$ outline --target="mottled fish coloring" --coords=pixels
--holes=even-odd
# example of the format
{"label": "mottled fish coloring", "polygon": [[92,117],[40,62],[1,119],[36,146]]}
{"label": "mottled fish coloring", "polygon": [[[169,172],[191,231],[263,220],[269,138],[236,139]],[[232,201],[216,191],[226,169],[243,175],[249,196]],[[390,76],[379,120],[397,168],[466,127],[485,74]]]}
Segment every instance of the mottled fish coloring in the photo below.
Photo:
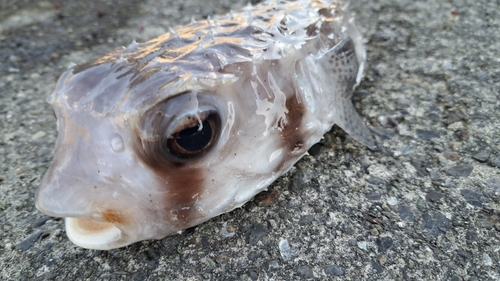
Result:
{"label": "mottled fish coloring", "polygon": [[36,192],[36,207],[47,215],[65,218],[67,236],[78,246],[93,249],[112,249],[147,239],[159,239],[176,232],[196,225],[243,205],[288,170],[336,123],[352,137],[370,148],[376,147],[369,131],[351,103],[352,90],[360,81],[366,56],[361,36],[343,2],[325,0],[267,1],[223,16],[195,22],[186,26],[174,28],[168,33],[144,43],[135,43],[87,64],[73,66],[61,76],[54,92],[48,99],[56,114],[58,131],[54,159]]}

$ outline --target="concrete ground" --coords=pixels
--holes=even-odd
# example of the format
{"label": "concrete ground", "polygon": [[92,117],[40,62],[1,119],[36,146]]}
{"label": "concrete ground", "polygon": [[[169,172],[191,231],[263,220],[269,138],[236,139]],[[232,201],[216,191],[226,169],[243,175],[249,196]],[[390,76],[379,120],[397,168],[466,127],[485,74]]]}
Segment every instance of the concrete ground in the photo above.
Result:
{"label": "concrete ground", "polygon": [[50,162],[56,136],[55,119],[45,99],[52,91],[57,79],[70,62],[83,63],[133,41],[143,41],[163,33],[170,27],[242,7],[247,1],[236,0],[86,1],[62,0],[57,3],[43,1],[1,0],[0,8],[0,280],[383,280],[500,280],[500,9],[498,1],[484,0],[417,1],[411,0],[352,0],[351,9],[356,13],[358,24],[367,41],[369,59],[364,79],[354,98],[358,110],[370,124],[382,150],[374,152],[353,141],[336,127],[289,172],[272,185],[269,190],[244,206],[186,231],[161,240],[140,242],[124,248],[108,251],[87,250],[75,246],[66,238],[62,220],[46,217],[34,208],[34,192]]}

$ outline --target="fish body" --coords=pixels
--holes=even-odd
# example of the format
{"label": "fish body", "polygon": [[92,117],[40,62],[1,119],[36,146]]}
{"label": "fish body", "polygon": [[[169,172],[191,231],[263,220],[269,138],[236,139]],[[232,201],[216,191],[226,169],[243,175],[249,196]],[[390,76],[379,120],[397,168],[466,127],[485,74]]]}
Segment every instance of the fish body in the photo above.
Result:
{"label": "fish body", "polygon": [[87,64],[73,66],[61,76],[54,92],[48,99],[56,113],[58,134],[54,159],[36,192],[36,207],[48,215],[65,218],[66,230],[71,241],[80,246],[93,249],[112,249],[147,239],[159,239],[241,206],[291,168],[333,125],[337,124],[354,138],[371,148],[376,147],[367,128],[350,103],[353,89],[361,79],[365,57],[361,36],[342,3],[323,0],[267,1],[224,16],[197,22],[173,29],[169,33],[144,43],[135,43]]}

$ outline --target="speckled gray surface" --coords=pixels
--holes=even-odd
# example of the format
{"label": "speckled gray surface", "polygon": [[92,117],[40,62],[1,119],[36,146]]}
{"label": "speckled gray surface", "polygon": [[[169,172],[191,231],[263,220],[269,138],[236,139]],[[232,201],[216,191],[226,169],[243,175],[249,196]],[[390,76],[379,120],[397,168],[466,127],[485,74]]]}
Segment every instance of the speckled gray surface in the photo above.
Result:
{"label": "speckled gray surface", "polygon": [[34,208],[34,191],[51,160],[56,135],[54,118],[45,97],[51,93],[58,77],[70,62],[81,63],[100,56],[135,39],[142,41],[163,33],[171,26],[241,7],[246,2],[237,0],[202,1],[144,1],[75,1],[43,2],[2,0],[0,7],[0,280],[302,280],[500,280],[500,109],[500,12],[498,0],[469,1],[353,0],[350,6],[367,41],[369,60],[365,77],[355,97],[357,108],[370,123],[381,149],[378,153],[367,150],[336,128],[286,175],[281,178],[265,193],[243,207],[179,234],[157,241],[146,241],[113,251],[93,251],[76,247],[66,238],[61,220],[47,218]]}

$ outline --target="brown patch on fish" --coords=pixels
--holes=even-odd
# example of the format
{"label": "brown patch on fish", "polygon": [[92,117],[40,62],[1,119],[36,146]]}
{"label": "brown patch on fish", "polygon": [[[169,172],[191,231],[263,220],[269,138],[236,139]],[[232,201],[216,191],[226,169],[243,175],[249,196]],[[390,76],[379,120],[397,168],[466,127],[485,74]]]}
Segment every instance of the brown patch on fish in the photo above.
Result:
{"label": "brown patch on fish", "polygon": [[162,152],[161,144],[156,140],[141,140],[139,130],[136,131],[137,138],[134,147],[140,161],[149,167],[155,174],[158,182],[164,187],[164,191],[160,191],[165,208],[165,216],[169,223],[179,228],[187,228],[197,224],[200,214],[194,205],[204,190],[205,185],[206,173],[196,166],[197,159],[190,162],[176,163],[170,161],[165,157],[160,156]]}
{"label": "brown patch on fish", "polygon": [[[295,157],[304,153],[304,149],[306,149],[304,139],[305,135],[301,127],[302,125],[302,119],[305,113],[306,109],[303,103],[299,101],[295,93],[287,97],[285,105],[288,111],[286,115],[287,117],[286,123],[281,132],[282,147],[285,147],[285,156],[282,161],[280,165],[276,168],[275,172],[281,172],[289,161],[291,161]],[[290,89],[283,89],[289,92],[290,92]]]}
{"label": "brown patch on fish", "polygon": [[328,8],[322,8],[318,10],[318,14],[327,18],[331,18],[333,17],[332,12],[332,10]]}
{"label": "brown patch on fish", "polygon": [[105,230],[113,227],[113,224],[106,222],[101,222],[88,219],[79,218],[74,221],[74,222],[77,226],[79,229],[84,230],[88,232],[94,232],[99,233]]}
{"label": "brown patch on fish", "polygon": [[206,175],[201,169],[188,167],[179,167],[170,170],[169,172],[165,172],[161,175],[167,189],[164,196],[164,201],[168,203],[165,205],[170,207],[166,210],[169,214],[176,216],[171,222],[173,225],[177,225],[182,228],[190,227],[197,223],[196,220],[201,215],[194,205],[204,190],[204,186]]}
{"label": "brown patch on fish", "polygon": [[126,224],[128,220],[127,220],[126,216],[123,215],[121,211],[111,210],[113,209],[108,209],[101,213],[101,215],[102,219],[106,222],[114,224],[122,224],[120,225]]}
{"label": "brown patch on fish", "polygon": [[300,152],[304,146],[304,141],[303,139],[304,135],[301,129],[303,116],[306,110],[303,103],[298,100],[295,93],[287,98],[286,103],[286,107],[288,111],[287,116],[287,120],[286,124],[281,132],[281,135],[284,147],[288,148],[288,151],[295,154]]}

